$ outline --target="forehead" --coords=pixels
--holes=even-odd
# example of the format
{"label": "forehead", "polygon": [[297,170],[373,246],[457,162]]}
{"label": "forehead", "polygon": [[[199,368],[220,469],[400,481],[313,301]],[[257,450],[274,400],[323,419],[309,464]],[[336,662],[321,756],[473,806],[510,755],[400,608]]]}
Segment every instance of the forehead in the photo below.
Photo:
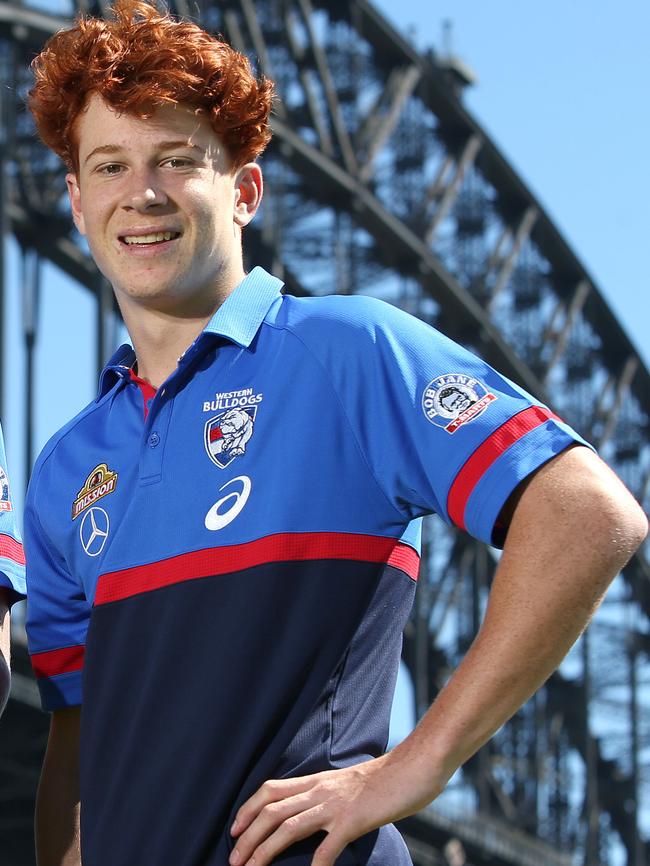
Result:
{"label": "forehead", "polygon": [[96,94],[92,94],[75,124],[75,135],[79,151],[80,164],[94,149],[111,147],[142,153],[143,146],[154,148],[162,142],[175,141],[199,146],[212,156],[224,152],[224,147],[205,115],[195,113],[194,107],[182,104],[170,104],[154,108],[148,118],[141,118],[131,114],[118,112]]}

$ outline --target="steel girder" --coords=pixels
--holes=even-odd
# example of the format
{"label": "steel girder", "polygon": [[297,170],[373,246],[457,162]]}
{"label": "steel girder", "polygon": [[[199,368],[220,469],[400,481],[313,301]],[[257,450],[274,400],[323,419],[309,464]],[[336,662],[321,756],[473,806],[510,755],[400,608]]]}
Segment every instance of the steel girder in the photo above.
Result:
{"label": "steel girder", "polygon": [[[268,195],[257,227],[248,234],[247,255],[283,276],[293,293],[359,292],[378,295],[413,312],[471,348],[543,399],[593,441],[646,506],[650,492],[650,375],[593,281],[540,204],[462,103],[462,75],[432,54],[421,55],[365,0],[234,0],[219,3],[171,4],[180,15],[196,14],[208,29],[223,32],[236,47],[255,58],[260,69],[276,81],[280,98],[273,121],[274,142],[264,161]],[[468,766],[441,807],[408,825],[418,838],[430,838],[422,827],[448,827],[480,863],[481,827],[502,833],[500,852],[484,850],[493,863],[551,862],[570,851],[589,864],[608,860],[607,827],[617,832],[630,862],[638,865],[646,847],[639,832],[639,800],[650,808],[650,781],[639,757],[650,735],[650,720],[636,681],[647,670],[650,569],[646,550],[634,559],[617,585],[614,602],[634,625],[630,630],[597,620],[590,639],[573,652],[566,675],[556,677]],[[36,142],[22,105],[29,80],[27,64],[48,36],[79,11],[101,14],[106,4],[62,2],[49,14],[56,5],[0,3],[3,78],[18,98],[2,100],[5,223],[25,250],[34,250],[91,291],[98,299],[98,362],[107,355],[106,322],[115,316],[105,287],[67,218],[62,168]],[[467,646],[479,623],[494,564],[492,556],[436,522],[427,527],[418,603],[405,640],[405,657],[414,683],[418,713],[424,709]],[[613,734],[603,720],[614,705],[625,718]],[[516,845],[504,848],[509,823],[527,832]],[[617,677],[604,668],[599,647],[602,634]],[[446,862],[442,853],[430,850],[417,862]],[[587,780],[581,789],[569,781],[574,770]],[[462,822],[448,804],[461,802]],[[539,848],[534,835],[556,849]]]}

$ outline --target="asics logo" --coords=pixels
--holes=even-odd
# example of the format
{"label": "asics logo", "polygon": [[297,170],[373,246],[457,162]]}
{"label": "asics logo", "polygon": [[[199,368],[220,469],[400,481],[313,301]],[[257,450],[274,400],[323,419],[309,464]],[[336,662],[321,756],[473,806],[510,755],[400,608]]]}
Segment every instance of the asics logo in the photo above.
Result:
{"label": "asics logo", "polygon": [[205,528],[211,531],[216,531],[225,527],[237,517],[244,507],[249,497],[252,487],[252,483],[249,477],[243,475],[232,479],[218,489],[220,493],[236,483],[237,487],[214,503],[205,516]]}
{"label": "asics logo", "polygon": [[103,550],[109,534],[110,524],[108,514],[103,508],[97,507],[93,507],[88,510],[84,516],[79,529],[80,539],[84,552],[91,557],[98,556]]}

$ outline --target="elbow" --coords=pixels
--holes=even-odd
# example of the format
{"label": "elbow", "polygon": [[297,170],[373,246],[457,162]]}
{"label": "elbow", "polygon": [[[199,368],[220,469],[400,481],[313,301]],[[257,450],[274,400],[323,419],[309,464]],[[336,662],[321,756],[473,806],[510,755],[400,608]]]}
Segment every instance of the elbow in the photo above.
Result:
{"label": "elbow", "polygon": [[648,519],[645,513],[636,500],[632,499],[632,506],[629,512],[621,522],[625,522],[626,530],[626,536],[630,551],[628,559],[638,550],[647,538],[649,526]]}
{"label": "elbow", "polygon": [[648,533],[648,520],[643,510],[631,494],[617,478],[615,484],[603,484],[601,479],[596,479],[592,490],[585,500],[585,525],[596,546],[605,558],[611,558],[612,563],[618,570],[622,569],[643,543]]}

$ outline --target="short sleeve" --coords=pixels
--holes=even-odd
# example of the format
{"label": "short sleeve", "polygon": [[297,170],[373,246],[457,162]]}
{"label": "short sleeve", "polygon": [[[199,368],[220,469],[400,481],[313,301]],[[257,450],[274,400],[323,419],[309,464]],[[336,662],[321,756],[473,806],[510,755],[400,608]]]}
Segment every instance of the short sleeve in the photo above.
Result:
{"label": "short sleeve", "polygon": [[28,594],[26,626],[30,656],[40,692],[43,709],[50,710],[82,704],[82,676],[86,635],[90,613],[90,607],[81,586],[69,573],[65,561],[49,538],[39,518],[38,503],[47,502],[47,497],[35,491],[37,485],[32,481],[28,492],[24,523]]}
{"label": "short sleeve", "polygon": [[10,589],[10,599],[12,603],[25,597],[25,560],[21,540],[17,529],[6,458],[2,430],[0,426],[0,586]]}
{"label": "short sleeve", "polygon": [[375,299],[355,298],[350,306],[339,305],[338,335],[321,332],[320,342],[311,344],[320,355],[324,369],[333,371],[334,383],[353,431],[373,473],[388,500],[407,520],[434,512],[449,523],[490,544],[498,544],[495,522],[510,494],[522,480],[573,443],[588,444],[547,407],[489,365],[430,326],[400,310]]}

